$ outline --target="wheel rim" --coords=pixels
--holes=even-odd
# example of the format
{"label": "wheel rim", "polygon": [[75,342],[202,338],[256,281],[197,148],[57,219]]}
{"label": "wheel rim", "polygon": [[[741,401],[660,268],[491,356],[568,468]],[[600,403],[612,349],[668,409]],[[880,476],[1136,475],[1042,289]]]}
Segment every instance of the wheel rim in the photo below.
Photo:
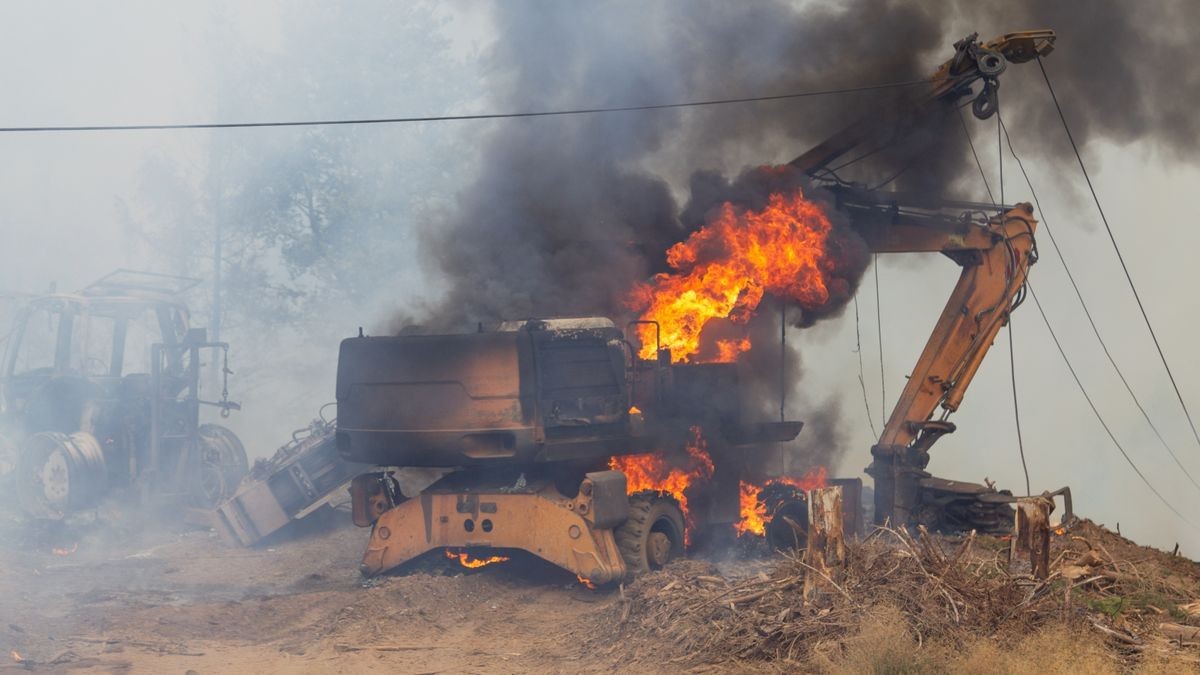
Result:
{"label": "wheel rim", "polygon": [[247,463],[244,450],[236,436],[226,428],[215,425],[203,425],[197,430],[192,451],[198,475],[190,490],[193,505],[202,508],[214,508],[231,495],[247,472]]}
{"label": "wheel rim", "polygon": [[665,532],[655,531],[650,533],[647,542],[647,557],[651,567],[655,569],[663,567],[670,560],[671,556],[672,542],[669,536]]}
{"label": "wheel rim", "polygon": [[200,471],[199,484],[199,495],[203,506],[212,507],[217,505],[225,495],[226,487],[219,467],[206,463]]}
{"label": "wheel rim", "polygon": [[79,432],[69,435],[53,432],[43,432],[29,437],[24,444],[19,463],[16,487],[20,503],[26,514],[36,518],[60,519],[68,512],[92,506],[99,501],[107,490],[107,477],[104,456],[97,441],[90,434]]}
{"label": "wheel rim", "polygon": [[35,470],[37,477],[40,481],[42,494],[48,505],[61,510],[65,508],[69,500],[71,486],[70,481],[69,469],[66,456],[61,450],[55,450],[48,456],[43,464]]}

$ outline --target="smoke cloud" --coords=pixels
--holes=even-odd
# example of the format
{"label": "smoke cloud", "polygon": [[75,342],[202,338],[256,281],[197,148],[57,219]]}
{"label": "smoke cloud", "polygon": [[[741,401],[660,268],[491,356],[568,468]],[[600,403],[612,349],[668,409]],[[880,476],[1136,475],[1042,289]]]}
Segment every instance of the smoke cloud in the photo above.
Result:
{"label": "smoke cloud", "polygon": [[[494,107],[504,111],[636,104],[791,92],[923,78],[951,54],[951,43],[976,30],[985,40],[1008,31],[1047,27],[1058,30],[1060,50],[1047,60],[1080,141],[1147,142],[1181,159],[1196,151],[1200,120],[1193,113],[1200,76],[1174,67],[1187,61],[1185,28],[1200,19],[1200,5],[1173,2],[1177,18],[1170,27],[1123,2],[1067,3],[855,0],[831,8],[823,3],[759,2],[748,6],[715,1],[579,4],[504,2],[494,10],[498,40],[487,55]],[[664,251],[699,227],[723,201],[752,205],[773,188],[744,167],[786,162],[848,122],[871,112],[885,124],[900,92],[886,91],[805,100],[639,113],[575,116],[502,124],[482,138],[479,177],[422,242],[424,254],[449,289],[419,316],[401,317],[438,330],[461,329],[482,322],[537,316],[600,314],[622,320],[632,318],[624,301],[630,288],[664,268]],[[900,143],[841,176],[870,186],[891,180],[891,187],[945,193],[962,192],[983,202],[973,157],[954,111],[924,121]],[[1001,110],[1017,141],[1036,155],[1060,147],[1062,132],[1033,63],[1002,76]],[[868,258],[864,249],[847,246],[855,265],[839,281],[837,300],[819,312],[793,312],[797,326],[839,313],[855,290]],[[778,399],[779,350],[747,358],[750,382],[763,404]],[[778,335],[778,312],[762,311],[749,327],[751,334]],[[786,375],[799,379],[799,354],[791,353]]]}

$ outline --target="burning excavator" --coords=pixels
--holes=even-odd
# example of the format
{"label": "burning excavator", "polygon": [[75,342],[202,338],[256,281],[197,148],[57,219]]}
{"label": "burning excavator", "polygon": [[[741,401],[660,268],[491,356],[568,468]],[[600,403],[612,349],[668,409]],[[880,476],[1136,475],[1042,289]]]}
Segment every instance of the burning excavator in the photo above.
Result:
{"label": "burning excavator", "polygon": [[[772,523],[802,521],[804,490],[828,482],[823,468],[759,485],[746,480],[747,454],[754,448],[795,439],[803,423],[759,419],[739,395],[739,357],[753,346],[742,334],[706,340],[711,325],[747,323],[768,295],[805,310],[821,307],[838,288],[839,251],[849,246],[830,218],[847,221],[861,253],[941,252],[962,268],[960,277],[872,453],[875,522],[921,523],[934,528],[1003,530],[1011,520],[1013,495],[985,486],[933,478],[926,470],[931,444],[956,428],[949,421],[998,332],[1023,299],[1026,275],[1036,256],[1033,208],[946,200],[863,188],[840,181],[832,164],[850,154],[893,146],[929,120],[967,102],[981,120],[995,114],[998,77],[1010,63],[1024,63],[1051,53],[1055,33],[1031,30],[980,43],[974,35],[960,41],[925,89],[907,94],[883,120],[876,114],[853,124],[783,167],[761,169],[794,179],[757,209],[725,204],[712,220],[666,252],[670,270],[631,290],[627,302],[639,318],[622,329],[607,318],[550,318],[508,322],[469,333],[350,338],[342,343],[337,378],[337,448],[343,459],[384,467],[441,467],[449,473],[413,498],[404,494],[392,468],[359,475],[351,486],[355,523],[374,528],[361,566],[364,574],[379,574],[437,548],[474,562],[504,557],[510,549],[527,551],[599,584],[657,567],[682,552],[692,539],[720,527],[772,537]],[[858,521],[858,479],[845,482],[848,523]]]}

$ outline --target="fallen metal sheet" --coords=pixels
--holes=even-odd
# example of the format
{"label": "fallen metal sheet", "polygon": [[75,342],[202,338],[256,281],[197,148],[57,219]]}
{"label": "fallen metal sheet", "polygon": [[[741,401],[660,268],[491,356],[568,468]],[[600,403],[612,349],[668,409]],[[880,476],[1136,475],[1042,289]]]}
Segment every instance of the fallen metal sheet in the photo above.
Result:
{"label": "fallen metal sheet", "polygon": [[338,455],[335,440],[335,423],[317,420],[307,428],[294,434],[292,441],[279,449],[271,460],[259,463],[230,499],[216,508],[213,518],[215,528],[227,542],[234,545],[251,546],[294,521],[302,518],[334,498],[361,469],[363,465],[347,462]]}

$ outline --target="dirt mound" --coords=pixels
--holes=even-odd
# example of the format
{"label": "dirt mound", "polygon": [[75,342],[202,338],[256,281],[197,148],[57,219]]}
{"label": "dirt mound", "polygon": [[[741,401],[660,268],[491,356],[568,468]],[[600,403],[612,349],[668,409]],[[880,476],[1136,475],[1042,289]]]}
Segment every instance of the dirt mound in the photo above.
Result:
{"label": "dirt mound", "polygon": [[[652,652],[658,662],[692,666],[734,662],[800,664],[824,670],[845,662],[863,642],[862,636],[886,632],[898,635],[866,642],[888,642],[920,662],[936,653],[942,665],[979,657],[978,649],[964,647],[981,642],[1014,653],[1034,635],[1073,636],[1081,653],[1095,653],[1123,668],[1166,660],[1178,667],[1194,667],[1200,652],[1200,569],[1195,562],[1139,546],[1088,521],[1079,521],[1053,538],[1051,574],[1043,581],[1030,576],[1028,562],[1008,561],[1008,541],[987,537],[940,537],[921,532],[914,536],[903,530],[879,529],[861,542],[848,545],[846,564],[823,576],[798,557],[786,557],[767,573],[722,576],[713,566],[689,560],[636,580],[607,612],[619,639],[596,639],[591,646],[634,661]],[[806,574],[815,588],[805,597]]]}

